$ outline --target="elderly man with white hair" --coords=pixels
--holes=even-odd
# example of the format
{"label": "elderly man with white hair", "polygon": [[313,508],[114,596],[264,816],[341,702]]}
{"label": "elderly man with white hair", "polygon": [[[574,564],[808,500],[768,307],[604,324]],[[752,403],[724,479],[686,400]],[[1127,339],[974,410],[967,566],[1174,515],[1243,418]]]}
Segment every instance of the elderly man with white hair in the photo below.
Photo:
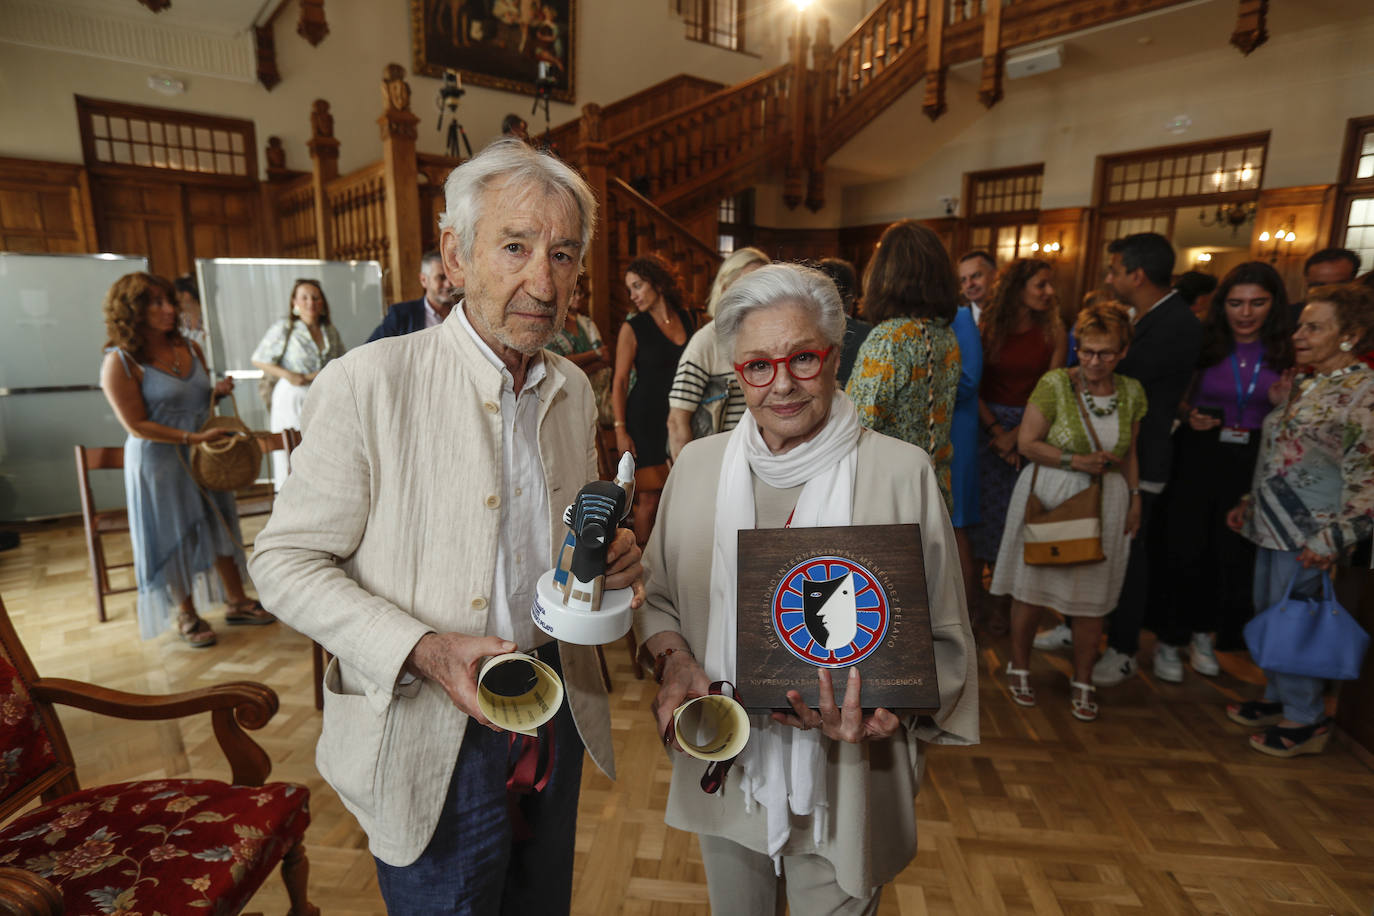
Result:
{"label": "elderly man with white hair", "polygon": [[[447,322],[409,336],[380,340],[330,364],[313,385],[303,416],[303,441],[250,566],[263,600],[280,619],[319,642],[335,657],[325,675],[326,706],[316,765],[367,833],[388,911],[409,916],[458,913],[566,913],[570,909],[574,835],[583,748],[609,777],[614,775],[608,706],[593,648],[549,642],[528,614],[537,578],[550,567],[563,534],[562,510],[595,473],[595,398],[584,374],[543,348],[562,325],[595,221],[595,200],[581,177],[559,161],[516,141],[499,141],[450,174],[440,241],[445,271],[467,293]],[[497,730],[477,707],[475,675],[483,658],[518,649],[536,655],[563,675],[567,699],[531,759],[529,740]],[[640,576],[640,555],[631,532],[622,530],[609,551],[607,589],[631,586]],[[520,779],[530,759],[544,765],[543,779]]]}

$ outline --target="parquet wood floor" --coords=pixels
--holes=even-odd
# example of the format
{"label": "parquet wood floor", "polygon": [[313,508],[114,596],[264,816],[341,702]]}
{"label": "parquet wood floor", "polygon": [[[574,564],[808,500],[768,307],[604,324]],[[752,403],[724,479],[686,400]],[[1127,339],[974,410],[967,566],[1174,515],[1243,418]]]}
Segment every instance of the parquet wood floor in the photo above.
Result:
{"label": "parquet wood floor", "polygon": [[[1182,685],[1159,684],[1148,672],[1102,694],[1103,717],[1095,724],[1079,724],[1068,714],[1066,657],[1035,653],[1032,670],[1041,705],[1029,710],[1013,706],[1003,686],[1004,640],[982,649],[982,745],[971,749],[932,749],[918,806],[920,854],[883,896],[881,916],[1024,916],[1123,916],[1129,914],[1368,916],[1374,911],[1374,774],[1347,747],[1334,742],[1322,756],[1280,762],[1247,749],[1244,730],[1225,720],[1223,701],[1250,694],[1257,674],[1237,658],[1224,656],[1225,674],[1213,681],[1188,673]],[[221,636],[214,649],[193,652],[169,635],[146,643],[138,639],[131,595],[114,596],[109,623],[96,624],[81,528],[62,524],[25,533],[22,547],[0,554],[0,592],[40,671],[135,691],[170,691],[241,678],[266,682],[280,694],[281,711],[257,736],[274,761],[273,778],[303,783],[311,789],[313,822],[308,835],[312,897],[329,916],[383,914],[365,838],[313,767],[319,717],[312,705],[308,641],[284,626],[226,628],[219,608],[206,614]],[[611,700],[620,780],[615,785],[587,766],[578,823],[574,912],[580,916],[695,916],[709,912],[697,841],[661,822],[670,771],[647,717],[653,682],[634,680],[627,652],[617,645],[607,649],[615,690]],[[227,777],[207,719],[169,725],[119,722],[68,709],[63,716],[85,784],[178,774]],[[286,895],[273,879],[249,906],[267,913],[286,912]]]}

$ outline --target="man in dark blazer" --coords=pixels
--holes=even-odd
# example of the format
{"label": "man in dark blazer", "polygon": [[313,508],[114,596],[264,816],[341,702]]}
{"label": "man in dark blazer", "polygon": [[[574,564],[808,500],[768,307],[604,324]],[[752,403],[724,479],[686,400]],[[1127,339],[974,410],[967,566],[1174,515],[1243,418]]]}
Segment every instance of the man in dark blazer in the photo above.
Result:
{"label": "man in dark blazer", "polygon": [[426,294],[419,299],[394,304],[387,312],[383,320],[368,338],[368,343],[384,337],[400,336],[441,324],[447,317],[458,297],[456,289],[449,280],[443,266],[441,255],[438,251],[431,251],[424,254],[421,260],[420,283]]}
{"label": "man in dark blazer", "polygon": [[[1132,541],[1123,588],[1108,625],[1108,649],[1094,668],[1094,684],[1110,686],[1136,673],[1140,633],[1148,601],[1148,585],[1152,577],[1147,554],[1151,514],[1169,478],[1172,450],[1171,435],[1177,408],[1190,383],[1202,345],[1202,326],[1183,298],[1171,288],[1175,254],[1170,241],[1157,233],[1140,233],[1113,241],[1108,248],[1110,260],[1105,284],[1133,311],[1134,335],[1128,353],[1115,370],[1142,383],[1148,402],[1147,413],[1140,422],[1137,444],[1142,525]],[[1174,681],[1183,679],[1176,649],[1170,659],[1167,652],[1156,655],[1156,675]]]}

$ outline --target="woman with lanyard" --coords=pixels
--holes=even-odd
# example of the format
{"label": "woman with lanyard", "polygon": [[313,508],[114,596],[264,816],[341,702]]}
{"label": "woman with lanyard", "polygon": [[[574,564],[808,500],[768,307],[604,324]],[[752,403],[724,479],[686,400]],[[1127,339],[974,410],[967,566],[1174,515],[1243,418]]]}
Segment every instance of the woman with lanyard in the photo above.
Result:
{"label": "woman with lanyard", "polygon": [[1226,526],[1226,514],[1249,490],[1259,449],[1259,431],[1269,410],[1281,402],[1292,379],[1293,348],[1287,323],[1288,305],[1284,283],[1275,269],[1263,262],[1247,262],[1233,269],[1220,283],[1211,302],[1198,369],[1190,396],[1182,407],[1183,420],[1174,437],[1175,455],[1167,488],[1164,533],[1170,577],[1160,583],[1164,593],[1153,669],[1159,679],[1176,683],[1183,679],[1181,648],[1187,646],[1190,666],[1201,675],[1216,676],[1220,669],[1208,633],[1217,632],[1216,649],[1242,649],[1241,629],[1252,613],[1252,580],[1256,547]]}

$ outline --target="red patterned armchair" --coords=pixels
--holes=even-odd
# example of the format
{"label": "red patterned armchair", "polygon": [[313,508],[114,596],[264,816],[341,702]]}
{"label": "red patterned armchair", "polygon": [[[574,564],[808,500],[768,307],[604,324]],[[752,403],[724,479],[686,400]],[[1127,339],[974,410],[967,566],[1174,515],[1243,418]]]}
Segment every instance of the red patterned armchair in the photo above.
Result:
{"label": "red patterned armchair", "polygon": [[[65,679],[38,677],[0,601],[0,841],[0,913],[116,916],[238,913],[279,863],[291,904],[290,916],[319,916],[307,899],[308,865],[302,838],[309,823],[307,788],[295,784],[266,782],[271,766],[268,756],[243,730],[261,728],[278,710],[277,694],[263,684],[239,682],[164,696],[129,694]],[[52,705],[58,703],[125,719],[162,720],[209,711],[217,739],[232,768],[232,785],[212,780],[172,778],[79,788],[70,748]],[[41,795],[42,805],[29,807]]]}

